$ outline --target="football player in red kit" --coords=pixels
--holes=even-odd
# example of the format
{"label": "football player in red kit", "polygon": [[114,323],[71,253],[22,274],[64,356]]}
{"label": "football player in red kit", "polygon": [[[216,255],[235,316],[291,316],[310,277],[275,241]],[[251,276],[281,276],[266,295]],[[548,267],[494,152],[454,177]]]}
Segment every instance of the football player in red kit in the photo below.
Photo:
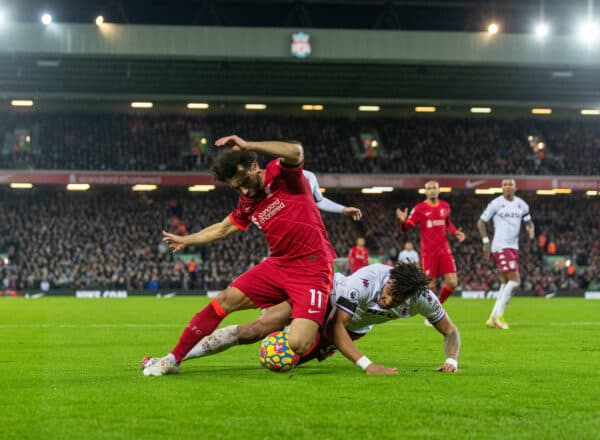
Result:
{"label": "football player in red kit", "polygon": [[423,272],[431,278],[430,289],[436,291],[437,276],[443,276],[445,284],[441,290],[439,296],[440,303],[444,303],[457,286],[457,274],[455,262],[448,242],[447,235],[449,233],[455,236],[460,243],[465,239],[465,234],[453,224],[450,218],[451,212],[450,205],[445,201],[439,199],[440,188],[438,181],[428,181],[425,185],[426,200],[417,204],[408,216],[408,209],[402,210],[398,208],[396,212],[401,224],[402,231],[406,231],[418,225],[420,229],[421,239],[421,262]]}
{"label": "football player in red kit", "polygon": [[[288,300],[292,306],[292,319],[289,335],[290,348],[298,354],[306,354],[314,347],[319,330],[324,321],[332,283],[335,252],[328,239],[327,234],[307,180],[303,175],[303,148],[299,143],[279,142],[251,142],[234,135],[217,139],[215,146],[231,148],[216,159],[213,169],[214,175],[239,193],[238,205],[222,222],[216,223],[194,234],[183,236],[163,232],[163,240],[173,252],[179,251],[188,246],[207,244],[248,228],[253,223],[265,233],[270,251],[270,256],[235,279],[204,308],[193,317],[184,330],[177,345],[165,357],[145,357],[143,363],[145,376],[156,376],[177,373],[182,359],[202,338],[212,333],[229,313],[238,310],[269,307]],[[255,153],[271,154],[278,157],[267,164],[264,170],[258,166]]]}

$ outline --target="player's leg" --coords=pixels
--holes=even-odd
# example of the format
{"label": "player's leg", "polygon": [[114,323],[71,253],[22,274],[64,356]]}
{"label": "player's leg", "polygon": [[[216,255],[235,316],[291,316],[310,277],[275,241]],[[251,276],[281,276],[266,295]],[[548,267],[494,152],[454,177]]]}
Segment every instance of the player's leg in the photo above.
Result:
{"label": "player's leg", "polygon": [[501,288],[498,294],[491,317],[486,323],[489,327],[493,327],[505,330],[510,329],[503,316],[505,308],[516,288],[520,283],[520,278],[518,268],[518,251],[513,249],[503,249],[493,254],[494,259],[501,275]]}
{"label": "player's leg", "polygon": [[291,321],[289,332],[289,344],[291,349],[296,353],[302,356],[309,353],[318,342],[317,334],[318,335],[320,326],[319,323],[309,319],[303,318],[296,318]]}
{"label": "player's leg", "polygon": [[500,307],[502,297],[507,281],[506,272],[500,272],[499,275],[501,283],[500,287],[497,294],[493,308],[490,316],[486,322],[486,325],[491,328],[497,328],[497,321],[498,311]]}
{"label": "player's leg", "polygon": [[241,325],[233,325],[215,330],[212,334],[205,337],[196,344],[183,360],[187,360],[219,353],[233,346],[240,344],[248,344],[256,342],[262,339],[272,332],[283,329],[289,321],[291,313],[291,305],[286,301],[268,309],[268,311],[255,320]]}
{"label": "player's leg", "polygon": [[273,282],[274,265],[272,259],[268,258],[235,279],[228,288],[221,292],[202,310],[193,317],[184,330],[177,344],[171,352],[163,358],[151,358],[144,361],[144,375],[151,375],[156,376],[178,372],[180,362],[191,349],[204,337],[211,334],[228,314],[234,311],[252,308],[262,308],[272,306],[283,301],[285,297],[277,282]]}
{"label": "player's leg", "polygon": [[491,323],[493,317],[497,316],[497,311],[499,303],[498,299],[499,299],[503,290],[506,285],[506,277],[501,272],[500,277],[500,279],[501,283],[497,294],[495,303],[489,318],[488,321],[488,326],[492,327],[494,326],[489,324]]}
{"label": "player's leg", "polygon": [[192,318],[183,331],[176,346],[171,351],[167,356],[160,358],[152,358],[146,357],[142,362],[144,367],[143,374],[147,376],[160,376],[168,374],[173,374],[178,372],[180,363],[188,352],[205,336],[211,334],[225,317],[232,311],[241,310],[251,308],[256,308],[254,302],[249,298],[239,289],[230,285],[230,286],[213,298],[207,306],[195,315]]}
{"label": "player's leg", "polygon": [[444,303],[453,292],[457,286],[458,283],[456,267],[454,259],[452,255],[448,255],[446,256],[440,257],[440,273],[442,273],[444,278],[444,285],[440,292],[439,299],[440,303]]}
{"label": "player's leg", "polygon": [[505,309],[513,294],[516,289],[520,283],[520,277],[519,272],[507,272],[505,275],[507,280],[506,284],[498,299],[498,307],[496,311],[496,321],[499,328],[508,329],[509,327],[504,318]]}
{"label": "player's leg", "polygon": [[306,261],[304,265],[290,265],[285,268],[286,280],[286,291],[292,304],[292,321],[289,331],[289,344],[293,351],[301,356],[309,353],[318,343],[319,330],[324,323],[328,308],[330,294],[333,281],[333,266],[331,262],[319,261],[315,259]]}

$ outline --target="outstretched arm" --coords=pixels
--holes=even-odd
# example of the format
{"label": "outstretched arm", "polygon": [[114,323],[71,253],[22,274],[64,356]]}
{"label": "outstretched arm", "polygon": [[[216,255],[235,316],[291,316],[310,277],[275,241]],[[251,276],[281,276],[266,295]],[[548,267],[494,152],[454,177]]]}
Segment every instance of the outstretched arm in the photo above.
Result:
{"label": "outstretched arm", "polygon": [[352,315],[340,309],[337,309],[334,316],[330,321],[327,327],[327,331],[338,349],[345,357],[362,368],[367,374],[380,375],[384,375],[397,374],[397,369],[374,364],[360,352],[353,342],[345,326],[352,320]]}
{"label": "outstretched arm", "polygon": [[316,202],[317,207],[322,211],[327,212],[339,214],[349,217],[356,221],[360,220],[362,217],[362,213],[359,208],[351,207],[347,207],[343,205],[337,203],[325,197],[323,197],[320,201]]}
{"label": "outstretched arm", "polygon": [[298,143],[293,143],[278,141],[266,141],[260,142],[250,141],[246,141],[238,136],[234,135],[219,138],[214,144],[218,147],[228,147],[233,149],[250,151],[267,154],[280,157],[284,164],[293,166],[298,165],[304,160],[303,149],[302,145]]}
{"label": "outstretched arm", "polygon": [[447,372],[454,372],[458,371],[458,359],[460,348],[460,336],[458,330],[447,314],[433,326],[444,336],[444,348],[446,359],[445,363],[437,368],[438,371]]}
{"label": "outstretched arm", "polygon": [[403,232],[410,230],[413,226],[414,228],[415,224],[411,219],[409,216],[408,211],[408,207],[403,210],[397,207],[396,214],[397,217],[400,222],[400,227]]}
{"label": "outstretched arm", "polygon": [[210,243],[224,238],[240,230],[239,228],[230,221],[229,216],[219,223],[216,223],[193,234],[185,236],[180,236],[163,231],[163,240],[169,247],[172,252],[180,251],[188,246],[200,245]]}

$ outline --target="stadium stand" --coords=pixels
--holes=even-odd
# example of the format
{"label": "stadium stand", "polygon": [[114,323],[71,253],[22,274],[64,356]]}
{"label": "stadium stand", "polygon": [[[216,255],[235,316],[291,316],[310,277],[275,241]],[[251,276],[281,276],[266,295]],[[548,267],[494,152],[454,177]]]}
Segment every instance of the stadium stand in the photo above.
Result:
{"label": "stadium stand", "polygon": [[[216,136],[233,132],[242,134],[250,139],[301,139],[307,151],[306,167],[317,172],[342,173],[471,174],[552,175],[595,175],[600,167],[600,128],[594,122],[579,120],[502,120],[423,118],[390,119],[368,118],[363,119],[253,116],[196,118],[188,116],[89,114],[10,114],[0,122],[0,134],[3,169],[174,171],[206,170],[210,164],[210,149],[205,148]],[[529,137],[545,144],[542,154],[533,150]],[[366,148],[365,138],[378,140],[377,150]],[[24,133],[29,133],[30,142],[24,142],[18,137]],[[197,136],[205,137],[206,145],[195,142]]]}
{"label": "stadium stand", "polygon": [[[236,202],[235,194],[226,188],[218,188],[211,193],[191,194],[184,190],[162,189],[154,193],[133,193],[127,188],[112,187],[74,194],[52,187],[39,187],[30,192],[0,189],[0,268],[5,289],[37,290],[43,280],[49,282],[51,288],[188,289],[213,290],[225,287],[229,281],[266,256],[267,246],[263,236],[256,228],[212,245],[192,250],[182,258],[172,256],[161,242],[161,229],[182,233],[194,232],[225,217]],[[561,289],[596,288],[600,285],[600,251],[600,205],[582,196],[563,196],[547,198],[527,194],[523,195],[530,204],[539,235],[548,237],[545,243],[522,241],[521,259],[524,290],[541,295]],[[411,206],[423,198],[414,191],[399,191],[392,194],[369,196],[346,192],[330,195],[332,199],[362,208],[365,216],[361,222],[355,223],[338,215],[324,214],[325,223],[338,255],[343,258],[357,235],[364,234],[373,256],[382,261],[394,261],[405,240],[418,244],[418,233],[414,230],[407,234],[400,233],[395,216],[394,208]],[[442,195],[453,207],[452,221],[466,232],[468,238],[460,246],[451,241],[457,262],[460,286],[464,289],[485,290],[497,287],[492,263],[481,263],[481,249],[475,222],[490,198],[463,193]],[[569,274],[567,269],[544,262],[551,242],[557,247],[555,253],[571,260],[576,272]]]}

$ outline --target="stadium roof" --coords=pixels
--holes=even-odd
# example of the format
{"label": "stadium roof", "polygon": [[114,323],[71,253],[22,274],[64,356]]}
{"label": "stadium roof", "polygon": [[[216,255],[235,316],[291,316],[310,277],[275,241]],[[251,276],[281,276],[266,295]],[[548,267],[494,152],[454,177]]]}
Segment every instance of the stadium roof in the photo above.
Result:
{"label": "stadium roof", "polygon": [[600,100],[600,67],[581,67],[558,70],[554,67],[534,66],[504,66],[425,64],[299,63],[292,61],[250,61],[154,59],[139,59],[134,57],[66,56],[48,59],[31,55],[0,56],[0,82],[5,90],[11,90],[9,98],[22,96],[73,97],[141,97],[158,100],[203,98],[246,99],[256,97],[291,102],[305,101],[311,98],[325,99],[330,102],[350,100],[377,101],[382,103],[426,101],[431,104],[448,102],[477,101],[515,103],[584,103],[597,104]]}
{"label": "stadium roof", "polygon": [[529,33],[533,22],[542,16],[552,23],[556,33],[569,32],[573,24],[571,20],[588,12],[588,2],[584,0],[577,1],[551,0],[309,0],[155,0],[151,1],[133,0],[3,0],[2,6],[12,20],[24,22],[38,21],[42,12],[50,12],[59,23],[91,23],[98,14],[102,14],[109,22],[124,24],[144,24],[222,26],[283,27],[301,26],[305,28],[415,30],[462,31],[477,32],[485,29],[489,20],[497,20],[505,32]]}

